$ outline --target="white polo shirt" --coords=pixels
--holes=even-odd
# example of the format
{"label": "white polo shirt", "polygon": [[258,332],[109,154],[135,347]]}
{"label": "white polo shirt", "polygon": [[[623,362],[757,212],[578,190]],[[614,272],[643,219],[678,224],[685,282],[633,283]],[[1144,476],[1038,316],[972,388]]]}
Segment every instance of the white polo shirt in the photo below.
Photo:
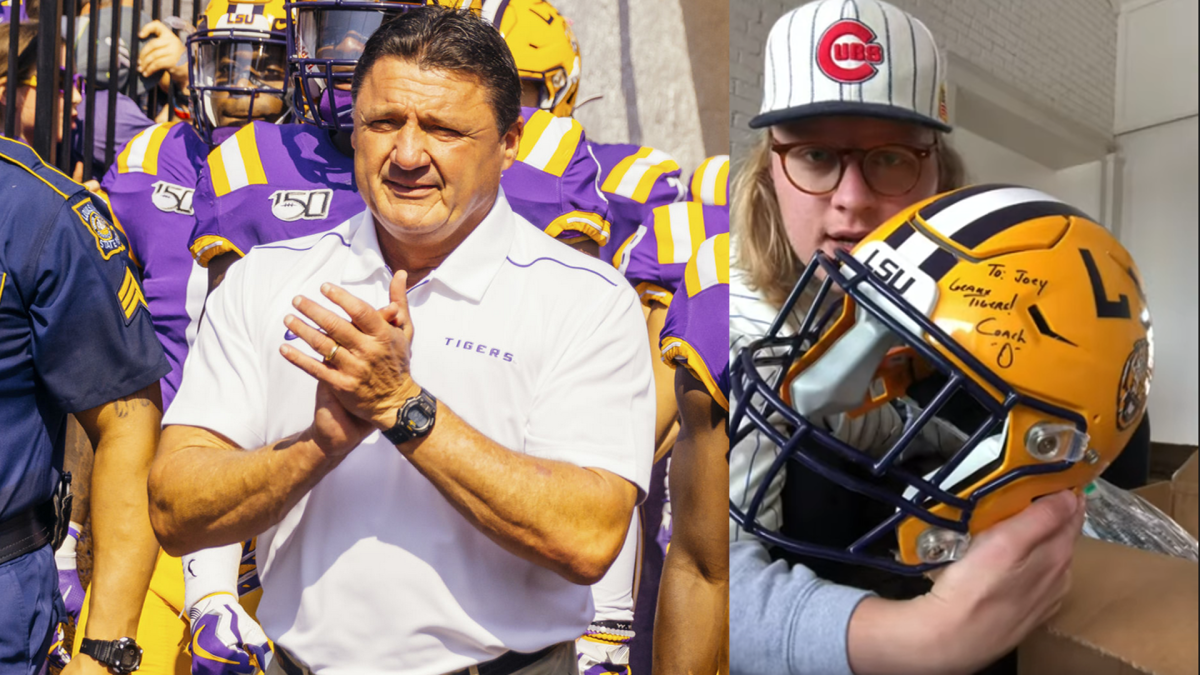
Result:
{"label": "white polo shirt", "polygon": [[[268,635],[318,672],[335,674],[393,672],[436,675],[488,660],[510,649],[527,652],[580,637],[593,617],[591,590],[507,552],[470,524],[379,432],[374,432],[272,528],[259,536],[257,560],[264,593],[256,615]],[[608,470],[636,484],[644,497],[652,464],[655,408],[650,353],[638,298],[616,270],[553,240],[512,212],[502,192],[488,216],[436,270],[407,293],[415,331],[411,367],[414,379],[486,437],[516,452]],[[287,331],[282,320],[299,294],[336,309],[319,291],[320,284],[333,281],[375,307],[386,306],[391,275],[382,258],[371,213],[365,211],[328,232],[255,248],[234,266],[210,298],[195,346],[186,361],[182,386],[162,423],[205,427],[247,448],[257,448],[307,428],[313,421],[316,380],[286,361],[277,351],[284,340],[314,356],[310,348]]]}

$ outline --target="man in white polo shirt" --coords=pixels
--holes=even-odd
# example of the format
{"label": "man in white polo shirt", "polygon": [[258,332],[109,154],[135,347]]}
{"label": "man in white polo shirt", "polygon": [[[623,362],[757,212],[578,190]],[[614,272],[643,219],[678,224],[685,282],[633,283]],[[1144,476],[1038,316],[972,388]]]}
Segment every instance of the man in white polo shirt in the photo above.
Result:
{"label": "man in white polo shirt", "polygon": [[257,617],[277,648],[267,673],[575,673],[574,644],[593,616],[590,588],[618,555],[636,502],[644,496],[653,452],[654,407],[650,356],[637,297],[614,270],[551,239],[511,211],[499,187],[499,174],[515,160],[520,132],[518,73],[498,32],[474,17],[433,7],[412,10],[382,27],[369,40],[354,75],[356,180],[368,209],[329,232],[255,248],[232,268],[212,297],[164,430],[150,485],[152,522],[164,548],[175,555],[258,537],[258,566],[264,592]]}

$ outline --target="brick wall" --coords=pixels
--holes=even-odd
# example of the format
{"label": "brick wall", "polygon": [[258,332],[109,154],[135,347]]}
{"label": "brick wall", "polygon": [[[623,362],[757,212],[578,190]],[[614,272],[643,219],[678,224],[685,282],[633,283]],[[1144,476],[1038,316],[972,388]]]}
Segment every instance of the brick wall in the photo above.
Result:
{"label": "brick wall", "polygon": [[[1116,13],[1109,0],[891,0],[893,4],[912,13],[930,28],[942,49],[962,57],[998,79],[1028,93],[1031,101],[1099,132],[1111,135],[1113,126],[1117,23]],[[735,158],[741,155],[754,136],[745,123],[758,112],[761,101],[763,45],[774,21],[786,11],[803,3],[774,0],[730,0],[730,94],[731,142]]]}

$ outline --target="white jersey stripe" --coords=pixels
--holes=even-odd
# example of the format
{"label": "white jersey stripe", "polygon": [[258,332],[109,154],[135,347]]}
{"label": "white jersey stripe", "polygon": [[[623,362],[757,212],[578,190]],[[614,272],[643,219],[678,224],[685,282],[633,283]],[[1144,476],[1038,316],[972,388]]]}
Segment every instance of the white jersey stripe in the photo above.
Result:
{"label": "white jersey stripe", "polygon": [[614,191],[617,194],[627,198],[632,198],[645,174],[657,165],[666,162],[674,162],[673,158],[665,152],[653,148],[645,157],[638,158],[631,164]]}
{"label": "white jersey stripe", "polygon": [[230,193],[249,185],[249,180],[240,149],[238,136],[236,133],[218,146],[221,156],[227,179]]}
{"label": "white jersey stripe", "polygon": [[129,172],[144,172],[143,166],[146,154],[154,133],[162,124],[157,124],[144,130],[129,142],[129,153],[127,157],[127,166]]}
{"label": "white jersey stripe", "polygon": [[525,159],[525,163],[543,171],[553,158],[567,133],[572,129],[572,118],[557,117],[551,121],[538,137],[533,148]]}
{"label": "white jersey stripe", "polygon": [[712,204],[716,203],[717,195],[717,179],[720,172],[729,162],[729,155],[721,155],[713,158],[707,163],[706,167],[701,179],[701,201],[706,204]]}
{"label": "white jersey stripe", "polygon": [[694,245],[691,235],[691,224],[689,216],[688,202],[677,202],[667,206],[667,215],[672,246],[672,263],[679,264],[685,264],[689,261]]}

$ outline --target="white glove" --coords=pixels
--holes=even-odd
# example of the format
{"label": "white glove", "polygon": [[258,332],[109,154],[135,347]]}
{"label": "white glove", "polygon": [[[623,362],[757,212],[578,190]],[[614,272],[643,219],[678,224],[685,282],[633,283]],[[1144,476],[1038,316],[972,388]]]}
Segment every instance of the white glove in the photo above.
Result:
{"label": "white glove", "polygon": [[199,600],[188,612],[192,631],[191,644],[193,675],[252,675],[267,668],[273,655],[273,646],[261,628],[240,605],[236,596],[228,593],[215,593]]}

